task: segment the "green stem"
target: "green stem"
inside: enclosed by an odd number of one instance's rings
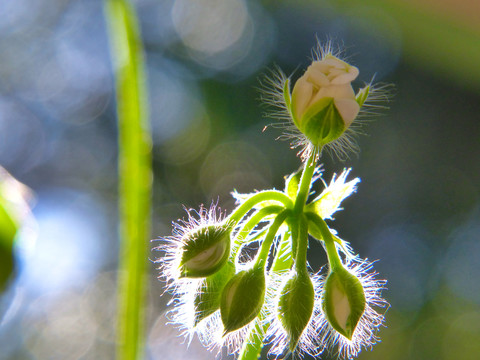
[[[291,221],[292,225],[292,250],[294,258],[296,259],[295,264],[297,272],[307,272],[306,264],[307,258],[306,254],[308,246],[308,225],[306,220],[302,214],[310,191],[312,177],[315,169],[316,161],[316,156],[313,152],[305,163],[295,201],[294,208],[294,216]]]
[[[287,208],[292,208],[293,206],[292,200],[286,195],[284,193],[274,190],[265,191],[259,192],[255,194],[246,200],[228,217],[227,221],[231,221],[237,224],[242,218],[242,217],[257,205],[258,203],[266,201],[275,201],[283,204]]]
[[[295,259],[297,255],[298,241],[298,232],[299,228],[298,221],[298,217],[293,216],[289,218],[288,217],[287,221],[291,234],[291,244],[292,258]]]
[[[270,249],[277,232],[279,228],[285,220],[289,213],[288,209],[284,211],[278,215],[270,226],[269,229],[258,254],[255,266],[260,267],[258,266],[265,267]]]
[[[108,26],[112,60],[117,70],[115,74],[117,103],[119,140],[119,154],[120,240],[118,299],[118,338],[117,359],[134,360],[143,358],[144,330],[144,315],[146,287],[146,277],[148,262],[148,240],[150,236],[151,159],[151,138],[148,126],[147,101],[145,82],[143,54],[135,12],[125,0],[108,0],[105,4],[105,12]]]
[[[295,202],[294,209],[294,213],[298,214],[302,213],[303,209],[308,197],[310,190],[311,184],[311,180],[315,169],[316,161],[316,156],[313,152],[309,159],[305,163],[303,171],[301,178],[300,183]]]
[[[284,208],[276,205],[272,205],[261,209],[254,213],[243,226],[240,230],[235,237],[234,244],[234,249],[232,254],[233,258],[236,258],[238,250],[239,250],[241,245],[243,241],[250,233],[265,217],[276,213],[280,213]]]
[[[330,266],[332,270],[334,269],[343,267],[336,248],[334,239],[325,221],[321,217],[314,213],[310,212],[306,212],[305,214],[309,220],[313,222],[317,226],[320,231],[322,238],[324,242]]]
[[[311,221],[310,222],[308,230],[310,235],[315,239],[321,241],[323,238],[322,234],[318,226],[315,222]],[[341,239],[337,236],[333,234],[332,235],[333,239],[343,250],[346,254],[351,254],[351,252],[348,247],[347,242]]]
[[[295,268],[298,273],[308,274],[307,269],[307,260],[308,238],[308,224],[306,218],[302,215],[298,222],[298,233],[297,248],[295,260]]]
[[[238,356],[238,360],[258,360],[260,356],[261,351],[263,347],[263,339],[264,333],[269,327],[261,324],[265,318],[261,312],[255,321],[254,325],[245,339],[243,343],[243,346]]]

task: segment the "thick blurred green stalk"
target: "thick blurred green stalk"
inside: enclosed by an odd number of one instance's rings
[[[120,236],[121,243],[119,263],[118,310],[117,336],[118,342],[117,359],[130,360],[143,358],[144,330],[144,316],[146,285],[147,255],[150,231],[151,165],[151,138],[148,124],[147,103],[143,54],[136,17],[133,9],[125,0],[107,0],[105,9],[108,24],[112,61],[115,67],[117,107],[118,114],[119,148]]]

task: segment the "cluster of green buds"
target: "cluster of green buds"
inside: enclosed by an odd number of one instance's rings
[[[256,358],[264,344],[270,344],[270,353],[276,356],[284,356],[290,353],[307,353],[316,357],[325,349],[335,347],[342,357],[351,358],[377,341],[376,332],[384,320],[379,310],[389,305],[380,297],[386,281],[376,279],[371,263],[358,257],[347,242],[339,238],[327,223],[340,208],[342,201],[356,190],[359,179],[347,180],[350,169],[346,170],[328,184],[321,177],[321,169],[316,164],[322,148],[342,138],[374,91],[369,84],[355,95],[351,83],[359,74],[359,70],[340,59],[327,49],[321,49],[319,55],[298,80],[290,93],[288,79],[279,75],[283,107],[288,112],[291,123],[304,138],[303,169],[287,177],[284,191],[269,190],[246,194],[233,193],[238,205],[227,217],[214,204],[208,209],[202,206],[198,212],[189,211],[189,219],[175,224],[173,236],[163,238],[158,249],[164,254],[159,259],[161,274],[165,277],[172,295],[170,319],[182,328],[188,337],[197,334],[201,342],[210,349],[226,345],[229,351],[239,353],[239,359]],[[328,265],[315,273],[307,264],[307,253],[310,241],[319,241],[327,253]],[[320,178],[325,188],[315,197],[311,185]],[[245,262],[245,253],[252,243],[258,244],[258,251]]]

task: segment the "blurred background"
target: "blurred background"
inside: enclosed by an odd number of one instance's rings
[[[261,132],[271,121],[261,116],[266,110],[259,101],[260,79],[277,64],[288,74],[304,71],[317,37],[322,41],[330,38],[345,47],[349,60],[361,70],[357,87],[371,80],[395,84],[395,95],[383,115],[367,125],[368,136],[359,137],[361,153],[344,162],[324,156],[325,178],[352,166],[351,176],[362,178],[358,192],[344,203],[345,210],[337,214],[334,226],[362,257],[378,261],[374,267],[389,284],[384,296],[392,303],[380,334],[382,341],[370,351],[363,351],[358,359],[479,359],[480,351],[480,65],[480,4],[477,0],[289,1],[220,0],[135,0],[146,51],[153,146],[154,186],[152,239],[171,234],[171,222],[186,215],[181,204],[192,208],[218,201],[225,210],[234,207],[230,191],[249,192],[273,187],[283,189],[283,176],[297,170],[301,163],[288,143],[275,140],[281,133],[273,127]],[[101,0],[1,0],[0,11],[0,165],[33,191],[14,183],[11,193],[18,191],[29,199],[32,209],[15,240],[15,271],[0,297],[0,359],[113,359],[115,346],[116,276],[118,241],[117,198],[117,135],[113,80]],[[214,359],[214,355],[203,350],[195,339],[188,349],[171,326],[166,326],[164,314],[168,297],[152,263],[149,289],[147,359]],[[322,265],[322,247],[312,243],[309,257],[314,270]]]

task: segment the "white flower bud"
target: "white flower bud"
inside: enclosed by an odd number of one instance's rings
[[[291,103],[291,111],[294,123],[305,136],[316,146],[322,146],[338,138],[351,124],[358,114],[360,107],[357,101],[351,82],[359,75],[359,69],[329,54],[322,59],[313,62],[307,69],[303,76],[298,79],[293,89]]]

